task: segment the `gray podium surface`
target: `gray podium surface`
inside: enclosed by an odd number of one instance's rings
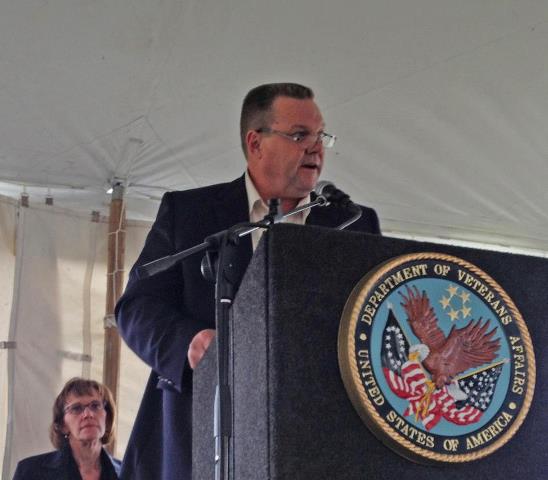
[[[234,426],[230,464],[234,479],[316,480],[462,479],[468,477],[500,479],[517,478],[539,480],[548,478],[548,450],[543,445],[548,429],[548,368],[548,260],[539,258],[396,239],[315,227],[277,225],[272,229],[256,251],[241,284],[233,310],[231,348],[231,368]],[[537,369],[535,396],[528,417],[513,439],[494,453],[478,461],[452,466],[425,466],[404,459],[380,442],[363,423],[350,402],[340,376],[337,354],[337,336],[342,309],[353,288],[366,273],[383,262],[402,254],[427,251],[455,255],[474,264],[492,276],[512,298],[525,319],[534,344]],[[194,373],[193,434],[193,479],[214,479],[213,448],[213,403],[215,364],[214,352],[210,351]]]

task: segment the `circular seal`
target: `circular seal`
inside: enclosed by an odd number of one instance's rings
[[[524,421],[532,400],[535,381],[535,363],[531,339],[522,316],[511,299],[495,280],[474,265],[457,257],[434,253],[420,253],[400,256],[383,264],[362,279],[354,289],[345,306],[339,331],[338,348],[340,369],[348,395],[362,419],[378,438],[402,456],[421,463],[455,463],[472,461],[489,455],[510,440]]]

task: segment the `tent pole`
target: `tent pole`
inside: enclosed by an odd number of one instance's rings
[[[110,389],[117,405],[118,400],[121,340],[116,327],[114,315],[114,310],[116,303],[122,292],[123,282],[125,247],[125,219],[124,196],[124,185],[120,182],[116,182],[113,186],[110,208],[108,242],[107,281],[104,352],[103,375],[103,383]],[[116,446],[114,441],[106,447],[110,453],[114,453]]]

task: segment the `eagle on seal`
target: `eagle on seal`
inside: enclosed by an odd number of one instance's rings
[[[490,332],[490,321],[486,320],[483,324],[481,316],[477,321],[472,320],[462,328],[457,328],[454,324],[447,337],[438,325],[438,321],[425,291],[420,293],[416,286],[412,288],[406,287],[406,294],[400,293],[403,298],[402,306],[407,314],[410,327],[422,344],[418,350],[422,353],[422,363],[425,369],[431,374],[432,382],[440,389],[446,385],[450,385],[456,375],[469,369],[491,362],[495,359],[500,348],[500,338],[493,339],[497,329],[496,325]]]

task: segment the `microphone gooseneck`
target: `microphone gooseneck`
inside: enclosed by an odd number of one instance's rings
[[[330,204],[334,204],[344,209],[353,214],[353,216],[342,224],[337,227],[337,229],[342,230],[360,218],[362,214],[362,209],[357,205],[352,202],[349,195],[339,189],[331,182],[326,180],[322,180],[317,183],[314,189],[317,199],[324,199],[322,206],[327,206]]]

